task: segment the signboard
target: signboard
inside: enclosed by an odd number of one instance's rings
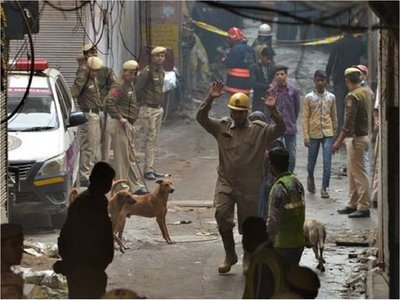
[[[146,1],[144,5],[141,8],[141,26],[142,30],[141,34],[142,40],[140,44],[148,46],[162,46],[172,50],[173,52],[174,62],[175,66],[179,68],[180,56],[180,37],[181,7],[181,3],[178,1],[167,1],[163,2],[155,1]]]

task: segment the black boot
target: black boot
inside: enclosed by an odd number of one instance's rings
[[[236,264],[238,260],[238,258],[235,249],[235,243],[234,238],[232,230],[231,232],[226,232],[222,234],[221,232],[221,235],[224,246],[225,252],[226,254],[224,262],[218,268],[218,272],[221,273],[226,273],[230,271],[232,265]]]

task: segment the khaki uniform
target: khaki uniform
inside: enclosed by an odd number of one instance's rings
[[[285,125],[282,117],[277,110],[271,111],[271,116],[275,123],[274,125],[258,121],[251,122],[247,120],[244,127],[237,127],[231,118],[214,119],[207,116],[212,106],[206,102],[202,102],[196,117],[201,126],[216,138],[219,150],[219,156],[218,177],[215,190],[214,203],[216,207],[215,217],[221,234],[232,231],[235,225],[234,220],[234,207],[236,202],[239,227],[239,232],[242,233],[241,224],[248,216],[257,216],[258,199],[260,190],[264,176],[263,171],[263,163],[266,146],[285,132]]]
[[[85,61],[82,61],[82,58],[78,58],[79,65],[74,83],[70,89],[72,96],[77,99],[82,112],[84,112],[88,122],[80,126],[80,140],[81,144],[80,163],[80,180],[88,180],[90,172],[94,165],[96,160],[96,153],[99,148],[101,134],[99,113],[102,106],[100,96],[98,83],[96,78],[89,78],[89,69],[87,66]]]
[[[164,69],[160,66],[151,64],[145,67],[141,72],[136,83],[136,88],[139,103],[143,106],[143,119],[142,121],[144,130],[145,144],[145,156],[144,173],[154,171],[154,158],[162,122],[163,112],[162,103],[163,105],[163,88],[165,73]]]
[[[108,161],[109,155],[110,143],[111,141],[108,128],[110,122],[107,122],[107,116],[104,108],[106,104],[105,103],[105,99],[108,94],[110,90],[112,85],[116,79],[115,75],[112,69],[104,66],[98,71],[96,78],[97,77],[99,87],[100,97],[102,105],[102,112],[100,112],[101,139],[101,160]]]
[[[347,165],[349,184],[349,200],[346,206],[360,210],[369,209],[370,204],[369,183],[367,171],[365,167],[365,163],[364,158],[369,146],[370,141],[369,134],[372,124],[373,103],[371,94],[366,88],[359,86],[347,94],[345,101],[346,109],[344,125],[342,129],[346,134],[345,142],[347,151]]]
[[[113,84],[109,93],[105,100],[107,113],[112,117],[109,121],[109,131],[112,137],[112,140],[114,152],[114,166],[116,173],[116,179],[127,179],[130,188],[132,192],[136,191],[142,187],[134,170],[136,165],[134,154],[135,149],[132,149],[134,138],[134,123],[138,118],[138,106],[137,104],[135,90],[132,84],[125,84],[121,78]],[[124,126],[118,121],[122,118],[129,120]]]

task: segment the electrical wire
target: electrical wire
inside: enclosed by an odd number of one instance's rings
[[[49,1],[45,0],[44,3],[55,9],[63,12],[70,11],[76,11],[82,9],[85,5],[90,4],[90,1],[80,1],[82,2],[81,5],[77,6],[77,4],[75,8],[66,8],[60,7],[55,5]]]
[[[26,89],[24,94],[22,98],[11,114],[6,117],[5,119],[1,120],[0,124],[7,122],[12,118],[21,110],[24,105],[26,101],[30,91],[30,87],[33,79],[34,69],[34,62],[35,56],[33,42],[31,30],[27,19],[19,1],[16,1],[17,4],[20,10],[21,15],[22,15],[25,22],[27,32],[31,51],[30,60],[31,61],[30,70],[27,88]]]
[[[366,31],[369,29],[374,30],[387,29],[392,28],[387,26],[383,26],[378,23],[373,25],[369,27],[365,26],[345,25],[340,25],[330,24],[320,21],[320,19],[315,20],[311,20],[307,18],[301,17],[287,11],[264,7],[245,5],[238,5],[226,4],[221,2],[213,1],[199,1],[211,6],[224,9],[233,13],[240,16],[261,21],[266,22],[273,22],[278,24],[301,25],[305,25],[309,24],[316,25],[322,27],[345,30],[362,31]],[[248,10],[258,12],[263,11],[276,13],[282,16],[290,17],[298,22],[289,21],[291,22],[281,21],[282,20],[275,21],[266,19],[265,17],[248,14],[242,12],[239,10]]]

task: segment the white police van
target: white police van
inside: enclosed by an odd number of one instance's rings
[[[46,60],[35,60],[34,65],[35,70],[27,98],[21,109],[12,117],[8,121],[8,153],[10,192],[7,205],[7,211],[10,221],[29,225],[52,226],[58,228],[63,224],[67,211],[69,190],[74,186],[79,185],[79,147],[78,126],[86,122],[84,114],[76,111],[75,105],[65,80],[59,71],[49,67]],[[15,111],[23,96],[28,86],[29,77],[30,61],[26,60],[18,60],[8,74],[8,97],[7,108],[9,116]]]

